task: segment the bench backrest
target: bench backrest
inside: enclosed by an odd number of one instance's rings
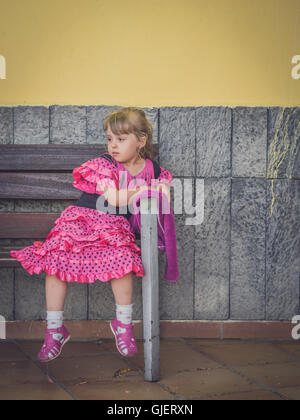
[[[105,145],[49,144],[23,145],[0,145],[0,199],[34,199],[77,200],[83,192],[72,186],[73,179],[72,172],[73,168],[90,159],[96,158],[106,151]],[[46,237],[53,226],[54,221],[61,213],[13,213],[0,213],[0,238],[24,238],[41,239]],[[158,146],[156,143],[153,148],[153,159],[158,159]]]

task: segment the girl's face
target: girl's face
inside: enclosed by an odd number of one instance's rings
[[[115,158],[118,162],[123,163],[129,162],[135,159],[138,155],[137,148],[144,146],[146,142],[146,138],[143,136],[140,142],[134,133],[127,134],[115,135],[111,130],[109,125],[106,133],[108,141],[108,153]]]

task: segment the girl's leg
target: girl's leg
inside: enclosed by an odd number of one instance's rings
[[[47,311],[64,311],[64,306],[67,290],[67,283],[62,281],[54,275],[50,275],[46,274],[46,286],[45,284],[46,292],[46,297]]]
[[[111,329],[115,337],[117,349],[124,356],[132,356],[137,353],[138,350],[136,344],[133,333],[132,313],[133,283],[133,272],[131,272],[121,278],[117,279],[118,278],[111,279],[111,286],[115,298],[116,308],[116,317],[110,324]]]
[[[115,303],[119,305],[128,305],[132,304],[133,292],[133,272],[130,272],[121,278],[117,278],[111,279],[111,285],[115,300]]]
[[[70,334],[64,326],[63,323],[63,314],[67,288],[67,283],[62,281],[55,276],[46,274],[46,282],[45,286],[46,290],[47,318],[47,328],[44,343],[38,355],[39,360],[42,362],[48,362],[56,358],[60,355],[63,346],[70,338]]]
[[[121,278],[115,278],[111,280],[111,284],[113,293],[115,298],[116,310],[116,318],[122,323],[131,324],[132,320],[132,316],[133,306],[132,302],[133,290],[133,272],[131,272]]]

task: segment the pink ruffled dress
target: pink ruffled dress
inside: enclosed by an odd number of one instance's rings
[[[136,238],[130,227],[129,220],[121,215],[105,213],[93,208],[69,205],[54,222],[54,226],[47,236],[44,242],[36,241],[32,245],[19,250],[11,250],[10,255],[18,260],[29,274],[40,274],[43,269],[47,274],[57,276],[60,280],[68,282],[93,283],[97,280],[106,282],[113,278],[120,278],[132,271],[138,276],[145,276],[141,258],[141,248],[135,243]],[[126,185],[131,187],[137,183],[153,185],[153,164],[151,159],[147,159],[144,169],[134,176],[120,163],[111,157],[111,162],[102,156],[92,159],[73,169],[73,186],[87,193],[102,195],[99,184],[113,186],[117,188]],[[158,183],[171,183],[172,175],[166,168],[160,167],[161,171],[160,175],[154,182],[154,186]]]

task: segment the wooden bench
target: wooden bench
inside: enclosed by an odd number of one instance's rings
[[[87,160],[97,157],[106,151],[104,145],[47,144],[23,145],[0,145],[0,199],[18,199],[77,200],[83,192],[72,186],[73,179],[72,170]],[[150,213],[149,209],[157,204],[157,198],[143,198],[140,203],[141,221],[141,237],[137,242],[142,251],[142,260],[145,272],[142,282],[143,306],[143,327],[144,341],[145,381],[156,381],[160,380],[159,333],[159,306],[157,220],[156,215]],[[44,240],[53,226],[55,221],[62,213],[42,213],[30,212],[17,213],[1,212],[0,217],[0,238],[40,240]],[[0,267],[21,267],[20,263],[15,259],[10,257],[9,250],[14,249],[21,249],[25,246],[0,246]],[[154,154],[153,159],[157,160],[158,147],[154,144]]]

